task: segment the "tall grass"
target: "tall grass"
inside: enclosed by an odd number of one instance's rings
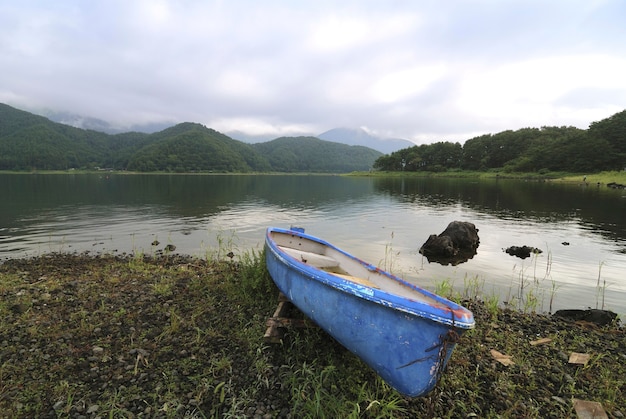
[[[622,170],[623,171],[606,171],[594,174],[571,175],[565,176],[557,180],[572,182],[578,182],[582,183],[585,182],[589,184],[607,184],[613,182],[622,184],[626,184],[626,171]]]

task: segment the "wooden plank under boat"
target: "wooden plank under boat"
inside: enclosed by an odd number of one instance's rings
[[[357,258],[321,239],[305,234],[303,229],[284,229],[271,227],[266,230],[265,244],[267,269],[281,292],[306,315],[349,350],[357,355],[395,389],[410,398],[424,395],[434,388],[450,357],[460,335],[465,331],[474,327],[474,315],[466,308],[399,278]]]

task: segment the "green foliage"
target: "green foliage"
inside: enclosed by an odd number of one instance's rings
[[[607,142],[611,150],[614,154],[614,159],[611,161],[612,165],[609,169],[616,169],[620,170],[626,168],[626,110],[603,120],[591,124],[589,128],[589,134],[592,140],[603,140]]]
[[[199,125],[185,123],[155,134],[155,141],[137,151],[128,164],[128,169],[136,171],[196,172],[243,172],[268,170],[269,166],[266,161],[252,150],[250,146],[232,139],[215,131]]]
[[[374,168],[382,170],[397,171],[428,171],[437,172],[460,167],[462,155],[462,147],[460,143],[440,142],[427,145],[414,146],[395,152],[390,155],[381,157],[375,161]]]
[[[525,128],[514,131],[509,130],[494,134],[484,135],[467,140],[462,147],[459,143],[441,142],[411,147],[378,158],[374,164],[375,169],[390,171],[425,171],[432,172],[458,170],[469,170],[478,171],[501,170],[508,173],[515,172],[565,171],[579,173],[623,169],[626,165],[626,110],[604,120],[592,123],[588,131],[572,127],[555,127]]]
[[[320,140],[312,137],[282,138],[262,144],[251,145],[236,140],[202,125],[193,123],[182,123],[153,134],[131,133],[111,135],[55,123],[47,119],[0,104],[0,170],[57,170],[102,168],[146,172],[301,172],[346,172],[370,169],[381,153],[365,147],[347,145]]]
[[[93,131],[83,130],[52,122],[44,118],[0,104],[0,170],[59,170],[71,168],[87,167],[96,160],[101,152],[100,148],[107,135]]]
[[[265,143],[253,144],[254,148],[262,155],[266,157],[274,171],[285,172],[345,172],[369,170],[373,165],[374,161],[383,154],[375,150],[360,146],[353,146],[321,140],[314,137],[282,137]]]
[[[246,144],[199,124],[182,123],[153,134],[131,133],[112,135],[56,123],[44,118],[0,104],[0,170],[55,170],[109,168],[119,170],[170,172],[335,172],[367,171],[372,168],[385,171],[436,172],[464,170],[518,172],[563,171],[579,173],[626,169],[626,110],[590,125],[588,130],[569,127],[524,128],[514,131],[509,130],[468,139],[465,143],[438,142],[406,148],[387,155],[366,147],[329,142],[313,137],[283,137],[264,143]]]

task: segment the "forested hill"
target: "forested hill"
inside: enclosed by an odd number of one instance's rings
[[[514,131],[509,130],[494,134],[489,134],[469,139],[464,144],[447,142],[439,142],[406,148],[381,157],[375,163],[375,169],[390,171],[432,171],[471,170],[486,171],[494,169],[506,172],[536,172],[561,171],[582,173],[626,169],[626,110],[610,117],[590,124],[589,129],[585,130],[572,127],[555,127],[525,128]]]
[[[485,135],[469,139],[465,143],[437,142],[410,147],[386,155],[367,147],[353,146],[321,140],[315,137],[285,137],[262,143],[250,144],[239,141],[199,124],[183,123],[152,134],[132,132],[113,135],[69,126],[0,103],[0,170],[55,170],[109,168],[119,170],[171,172],[331,172],[337,173],[375,169],[393,171],[500,170],[507,172],[541,172],[545,171],[596,172],[607,170],[621,170],[626,168],[626,110],[591,124],[587,130],[571,127],[552,127],[528,128]]]
[[[267,158],[271,166],[275,171],[286,172],[296,172],[300,171],[313,172],[346,172],[367,170],[371,168],[373,163],[382,153],[367,147],[349,145],[321,140],[315,137],[282,137],[268,142],[253,144],[254,148],[262,155]]]
[[[355,170],[369,170],[375,161],[383,153],[364,147],[352,146],[320,140],[316,138],[281,138],[268,143],[251,145],[233,139],[219,132],[195,123],[182,123],[153,134],[146,134],[133,132],[114,135],[76,128],[43,118],[0,103],[0,170],[55,170],[108,168],[120,170],[176,172],[250,172],[254,171],[323,172],[345,172]]]

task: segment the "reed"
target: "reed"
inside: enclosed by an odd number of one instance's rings
[[[385,244],[384,256],[383,260],[379,262],[379,267],[384,270],[393,274],[400,274],[395,272],[396,268],[395,265],[396,261],[400,254],[400,252],[394,251],[392,243],[394,238],[394,232],[392,231],[390,235],[391,237],[389,242]]]
[[[605,306],[605,293],[608,286],[605,279],[601,279],[601,273],[604,262],[599,262],[598,273],[596,288],[596,309],[600,308],[604,310]],[[598,303],[601,302],[601,304]]]

